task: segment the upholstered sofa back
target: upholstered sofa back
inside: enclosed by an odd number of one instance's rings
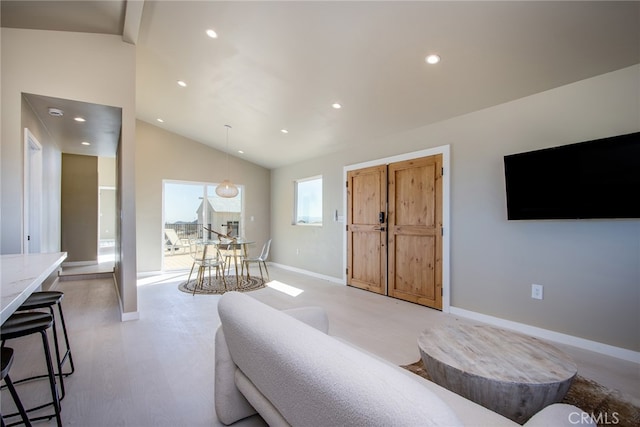
[[[389,426],[393,425],[412,426],[456,426],[461,424],[454,412],[435,394],[411,378],[399,372],[391,366],[350,346],[287,314],[274,309],[244,294],[230,291],[221,298],[218,308],[222,324],[221,329],[232,360],[241,372],[240,378],[249,381],[279,413],[288,424],[312,426]]]

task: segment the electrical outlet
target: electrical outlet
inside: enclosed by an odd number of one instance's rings
[[[543,286],[541,285],[536,284],[532,284],[531,291],[531,298],[541,300],[543,299]]]

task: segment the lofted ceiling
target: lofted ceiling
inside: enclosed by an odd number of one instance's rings
[[[229,141],[232,154],[270,169],[349,148],[366,150],[371,141],[640,63],[640,2],[588,1],[549,2],[533,1],[450,1],[365,1],[343,2],[307,1],[263,2],[181,1],[5,1],[1,2],[2,27],[61,30],[123,35],[123,40],[137,45],[136,118],[224,151],[226,123],[232,126]],[[426,64],[424,57],[435,52],[443,59],[436,65]],[[204,32],[213,28],[219,37],[211,39]],[[331,108],[334,102],[342,103],[342,109]],[[178,79],[186,82],[186,87],[177,86]]]

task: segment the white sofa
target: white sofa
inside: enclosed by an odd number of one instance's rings
[[[279,311],[256,300],[248,295],[230,291],[221,297],[218,307],[221,323],[215,338],[215,407],[218,418],[226,426],[257,413],[271,426],[424,426],[518,426],[514,422],[399,367],[395,366],[328,335],[328,319],[323,309],[315,307]],[[534,415],[525,426],[574,426],[585,419],[581,410],[570,405],[554,404]]]

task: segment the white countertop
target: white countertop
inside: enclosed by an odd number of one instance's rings
[[[4,323],[7,318],[25,301],[27,297],[37,289],[49,275],[55,271],[61,264],[67,256],[66,252],[51,253],[23,254],[0,255],[0,290],[1,304],[0,323]]]

